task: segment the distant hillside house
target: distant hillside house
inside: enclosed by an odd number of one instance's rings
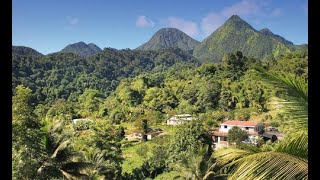
[[[95,121],[88,119],[73,119],[72,122],[73,125],[76,130],[84,130],[89,129],[89,125],[93,123]]]
[[[189,122],[195,119],[192,115],[188,114],[178,114],[180,115],[175,115],[168,119],[167,121],[167,125],[178,125],[184,123]]]
[[[213,131],[212,134],[213,141],[217,148],[230,145],[228,143],[227,137],[229,131],[232,127],[237,126],[241,129],[247,131],[248,135],[248,139],[244,142],[247,143],[256,144],[256,142],[258,138],[259,132],[263,135],[264,133],[263,129],[269,126],[269,124],[265,123],[249,121],[230,120],[226,120],[221,124],[219,129],[217,130],[219,131]],[[275,138],[274,135],[272,140],[276,139]],[[268,134],[269,137],[273,137],[271,136]]]
[[[84,122],[85,123],[86,122],[91,123],[95,121],[88,119],[73,119],[72,122],[73,124],[77,124],[79,122]]]

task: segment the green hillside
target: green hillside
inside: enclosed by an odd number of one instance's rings
[[[261,59],[265,58],[269,55],[273,55],[277,56],[281,53],[289,52],[291,50],[287,46],[280,41],[272,36],[262,33],[254,29],[253,27],[236,15],[233,15],[220,27],[208,37],[201,42],[195,49],[193,55],[203,61],[218,62],[222,60],[223,56],[227,53],[231,53],[237,51],[241,51],[244,55]]]

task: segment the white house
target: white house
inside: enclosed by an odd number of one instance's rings
[[[167,121],[167,125],[177,125],[187,122],[189,122],[195,119],[195,118],[191,116],[193,115],[187,114],[178,114],[180,115],[175,115],[168,119]]]
[[[74,119],[72,120],[72,124],[74,124],[74,125],[78,123],[79,122],[89,123],[93,123],[95,121],[88,119]]]
[[[216,144],[216,148],[217,148],[225,146],[228,146],[227,136],[229,131],[232,127],[237,126],[241,129],[247,131],[248,135],[248,139],[247,142],[257,143],[256,142],[256,141],[258,138],[258,130],[261,128],[269,126],[267,123],[262,123],[250,121],[229,120],[226,120],[221,124],[219,129],[217,130],[219,131],[214,131],[212,132],[212,136],[215,146]]]

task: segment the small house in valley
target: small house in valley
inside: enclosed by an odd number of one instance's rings
[[[94,121],[90,119],[73,119],[72,122],[73,125],[76,130],[84,130],[89,129],[89,125],[93,123],[94,123]]]
[[[179,115],[175,115],[168,119],[167,121],[167,125],[177,125],[192,121],[193,120],[195,119],[192,115],[188,114],[177,114]]]

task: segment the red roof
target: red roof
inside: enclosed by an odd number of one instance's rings
[[[221,125],[227,125],[242,126],[253,126],[253,127],[257,125],[259,122],[250,121],[246,121],[232,120],[228,120],[224,121]]]

